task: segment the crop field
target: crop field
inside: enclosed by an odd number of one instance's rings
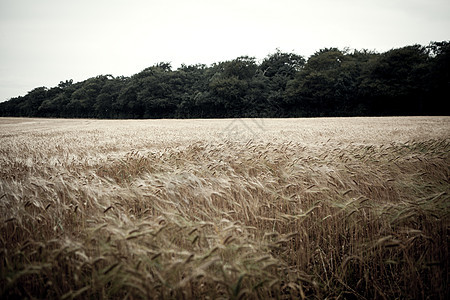
[[[0,118],[0,299],[58,299],[396,299],[447,299],[450,294],[449,270],[450,198],[450,117],[371,118],[168,120],[117,120]]]

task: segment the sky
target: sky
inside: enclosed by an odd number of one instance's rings
[[[379,52],[414,44],[426,45],[431,41],[450,40],[450,1],[444,0],[157,0],[0,0],[0,102],[23,95],[37,87],[55,87],[62,81],[72,79],[77,82],[99,75],[130,76],[159,62],[171,62],[174,70],[182,64],[190,65],[200,63],[208,65],[246,55],[261,60],[277,50],[296,53],[307,58],[315,52],[326,47],[375,50]]]

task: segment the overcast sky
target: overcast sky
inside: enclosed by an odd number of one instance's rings
[[[24,94],[38,86],[54,87],[62,80],[72,79],[77,82],[102,74],[122,75],[129,76],[161,61],[170,62],[175,70],[181,64],[212,63],[232,59],[242,55],[247,55],[262,59],[277,49],[302,55],[306,58],[321,48],[332,47],[383,51],[416,43],[425,45],[432,41],[450,40],[450,0],[444,0],[146,0],[0,0],[0,101]]]

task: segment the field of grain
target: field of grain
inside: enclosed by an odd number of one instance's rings
[[[411,117],[404,118],[237,119],[229,120],[77,120],[0,118],[0,298],[79,299],[322,299],[326,298],[347,299],[447,299],[449,293],[450,117]]]

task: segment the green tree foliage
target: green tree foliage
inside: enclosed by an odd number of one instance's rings
[[[257,65],[254,58],[246,57],[239,57],[234,60],[221,63],[215,66],[216,71],[210,80],[208,92],[216,100],[217,104],[216,111],[219,111],[221,117],[244,117],[248,112],[248,101],[249,87],[252,80],[255,75],[257,69]]]
[[[259,62],[253,57],[244,56],[228,61],[220,62],[207,66],[202,64],[185,66],[173,70],[170,63],[162,62],[147,68],[130,77],[114,77],[110,75],[100,75],[75,84],[72,80],[61,81],[59,85],[53,88],[39,87],[32,90],[27,95],[13,98],[0,104],[0,116],[115,118],[189,118],[339,116],[418,115],[449,114],[450,110],[446,95],[450,93],[450,42],[433,42],[426,46],[413,45],[378,53],[373,51],[330,48],[321,49],[306,60],[302,56],[277,50]]]
[[[309,116],[346,116],[363,115],[368,114],[365,105],[361,100],[359,88],[364,77],[367,72],[368,65],[375,63],[378,55],[369,51],[343,51],[336,48],[326,48],[317,52],[309,58],[304,68],[298,72],[293,80],[288,83],[287,91],[285,95],[286,104],[289,109],[294,115]]]
[[[448,95],[450,95],[450,41],[445,41],[443,42],[432,42],[428,47],[429,53],[431,57],[429,78],[430,82],[430,90],[427,94],[427,98],[424,104],[423,110],[428,114],[441,114],[444,112],[448,113],[450,110],[450,104],[448,100]]]
[[[302,70],[305,64],[305,59],[301,56],[291,53],[284,53],[278,50],[275,53],[270,55],[265,59],[263,61],[260,66],[260,70],[263,76],[258,76],[259,81],[267,87],[261,95],[261,99],[266,99],[268,105],[265,105],[271,109],[267,111],[266,116],[284,116],[289,115],[290,107],[285,104],[285,92],[289,81],[293,80],[298,72]]]
[[[421,111],[429,89],[430,61],[430,57],[426,48],[419,45],[414,45],[388,51],[388,52],[381,54],[377,62],[371,67],[370,72],[365,78],[361,87],[365,92],[365,97],[369,106],[369,110],[381,115],[386,114],[392,115],[411,114]]]

